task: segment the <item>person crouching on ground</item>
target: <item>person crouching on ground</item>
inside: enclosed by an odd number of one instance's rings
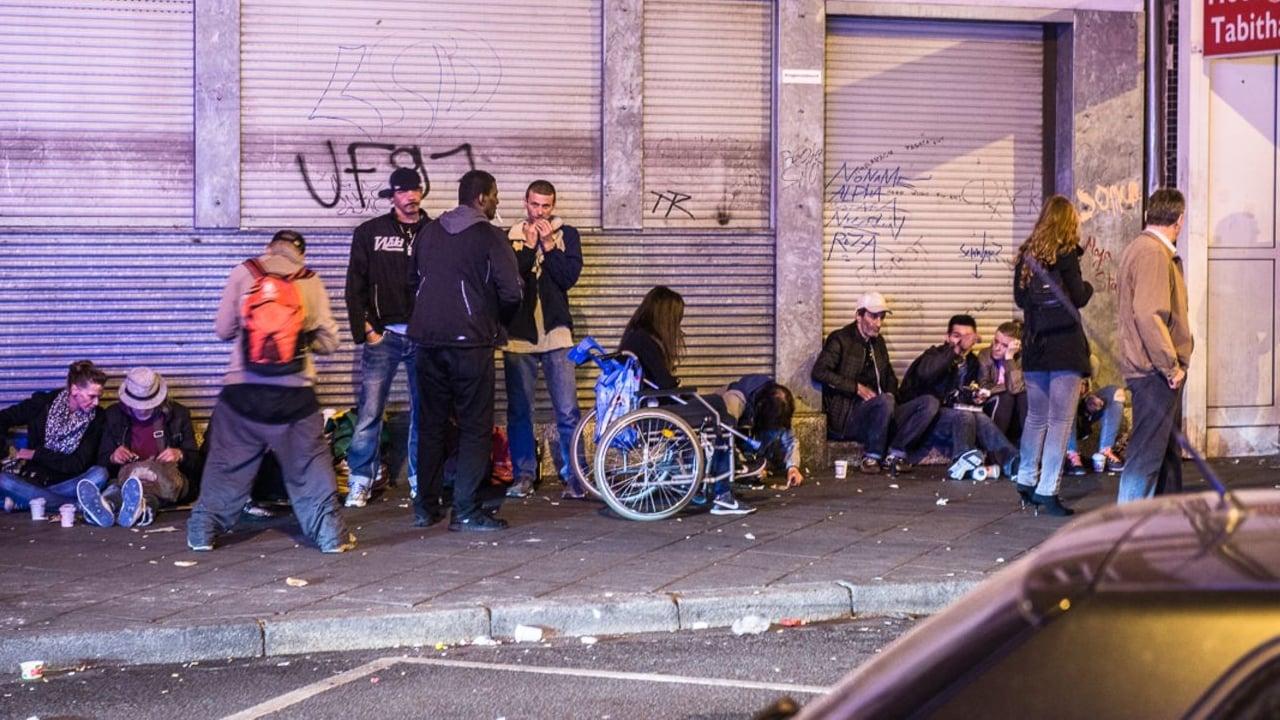
[[[77,502],[88,523],[104,527],[116,524],[125,527],[150,525],[159,507],[174,505],[191,494],[199,475],[199,456],[190,411],[178,402],[168,399],[166,382],[163,377],[149,368],[139,367],[129,371],[120,389],[118,402],[105,410],[105,428],[99,445],[98,464],[107,467],[113,480],[104,493],[89,480],[81,480],[76,487]]]
[[[789,389],[763,374],[749,374],[732,383],[721,393],[730,414],[738,417],[738,427],[750,430],[750,436],[761,444],[757,454],[765,458],[771,468],[778,467],[785,468],[788,487],[799,487],[805,480],[800,468],[800,452],[798,443],[792,430],[792,421],[795,409],[794,397]]]
[[[93,464],[104,424],[103,413],[97,410],[107,376],[90,361],[80,360],[69,365],[65,388],[35,393],[29,398],[0,412],[0,456],[7,453],[7,433],[11,427],[27,427],[27,448],[17,450],[0,465],[0,500],[5,511],[26,510],[31,500],[41,497],[52,510],[65,503],[73,503],[76,484],[84,479],[100,488],[108,482],[107,469]]]

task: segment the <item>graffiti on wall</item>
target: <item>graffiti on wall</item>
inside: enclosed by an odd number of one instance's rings
[[[1117,216],[1139,208],[1142,200],[1141,191],[1138,180],[1134,179],[1128,181],[1107,185],[1097,184],[1091,192],[1084,189],[1077,189],[1076,193],[1077,205],[1082,223],[1087,222],[1097,216]]]
[[[321,159],[322,171],[316,176],[327,179],[329,187],[319,190],[303,153],[298,153],[295,158],[301,179],[309,195],[320,207],[328,209],[336,208],[339,215],[364,214],[372,201],[373,194],[367,192],[361,176],[387,177],[394,168],[407,167],[416,170],[424,181],[424,195],[430,191],[430,177],[421,146],[371,142],[354,142],[347,144],[345,166],[341,166],[333,140],[327,140],[324,145],[327,164]],[[433,161],[460,155],[465,157],[468,169],[475,169],[473,150],[469,143],[463,143],[447,150],[426,154],[425,159]],[[347,192],[346,182],[349,178],[354,192]]]

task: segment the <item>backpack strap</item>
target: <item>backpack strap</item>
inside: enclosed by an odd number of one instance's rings
[[[251,258],[244,261],[242,265],[248,269],[255,281],[260,280],[268,274],[259,261],[255,258]]]

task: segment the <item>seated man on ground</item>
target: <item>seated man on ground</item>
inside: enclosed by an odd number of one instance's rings
[[[730,415],[737,417],[738,427],[750,429],[750,436],[761,444],[758,454],[765,458],[771,468],[785,468],[788,487],[800,486],[804,480],[800,467],[800,450],[792,429],[795,401],[789,389],[763,374],[750,374],[732,383],[721,393]]]
[[[1082,394],[1075,421],[1075,431],[1068,436],[1066,473],[1077,476],[1086,474],[1085,466],[1079,453],[1077,438],[1084,439],[1091,437],[1094,426],[1100,422],[1097,451],[1091,459],[1095,472],[1121,472],[1124,468],[1124,460],[1113,450],[1121,425],[1126,398],[1125,390],[1115,385],[1108,385],[1094,392],[1089,392],[1089,381],[1087,377],[1082,384]]]
[[[938,400],[925,394],[899,402],[895,396],[898,384],[881,330],[883,321],[890,311],[883,296],[877,292],[869,292],[860,297],[854,322],[833,332],[828,336],[811,372],[811,379],[822,386],[822,404],[827,422],[828,440],[854,440],[865,446],[860,471],[873,475],[883,469],[894,475],[911,471],[906,455],[924,435],[940,409]]]
[[[1008,475],[1012,475],[1018,455],[1017,450],[989,417],[982,413],[974,403],[979,367],[978,359],[971,349],[979,340],[976,323],[972,316],[961,314],[950,318],[944,343],[927,349],[907,369],[899,395],[900,399],[910,400],[923,396],[933,397],[943,405],[931,432],[930,441],[948,448],[951,459],[956,462],[975,447],[981,450]]]
[[[159,507],[177,504],[182,498],[194,496],[199,473],[199,453],[189,410],[179,403],[167,398],[167,384],[159,374],[145,367],[131,369],[121,386],[118,402],[105,410],[105,429],[99,445],[98,463],[107,467],[113,480],[104,493],[91,482],[82,479],[76,487],[77,502],[88,523],[104,527],[118,523],[122,527],[150,525]]]
[[[979,390],[976,399],[981,401],[983,410],[1011,442],[1015,442],[1020,435],[1027,413],[1027,397],[1020,359],[1022,324],[1019,320],[1004,322],[998,327],[992,344],[978,353],[979,372],[978,381]]]
[[[84,479],[99,487],[105,486],[108,478],[106,468],[93,464],[104,425],[103,413],[97,409],[107,376],[90,361],[80,360],[69,365],[65,388],[35,393],[29,398],[0,412],[0,456],[7,453],[7,434],[12,427],[27,427],[27,447],[16,451],[0,465],[0,493],[5,511],[26,510],[33,499],[42,498],[52,511],[63,503],[74,503],[76,484]]]

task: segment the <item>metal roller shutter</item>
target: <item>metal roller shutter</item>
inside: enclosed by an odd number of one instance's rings
[[[17,227],[189,227],[192,223],[193,170],[193,17],[191,0],[50,0],[30,3],[11,0],[0,4],[0,119],[0,226]]]
[[[507,204],[498,212],[510,218],[520,215],[517,200],[529,181],[542,176],[557,185],[560,209],[586,226],[599,225],[601,12],[599,0],[552,0],[537,7],[536,14],[554,22],[532,23],[529,5],[511,0],[486,4],[480,13],[474,4],[455,0],[425,4],[408,0],[328,0],[320,5],[306,0],[243,0],[242,7],[242,226],[264,228],[286,226],[351,228],[361,220],[390,210],[389,202],[376,197],[394,166],[421,166],[432,187],[425,205],[433,216],[456,205],[456,180],[473,165],[495,174]]]
[[[886,294],[893,312],[885,333],[899,374],[924,348],[942,341],[951,314],[973,313],[988,340],[999,323],[1013,317],[1012,266],[1017,249],[1032,229],[1043,199],[1045,161],[1043,143],[1043,35],[1041,26],[842,19],[829,21],[826,54],[826,182],[824,206],[824,330],[828,332],[853,320],[858,295],[872,289]]]
[[[771,2],[759,0],[719,0],[691,3],[668,0],[646,0],[644,7],[644,225],[653,228],[766,228],[770,226],[771,84],[773,11]]]

